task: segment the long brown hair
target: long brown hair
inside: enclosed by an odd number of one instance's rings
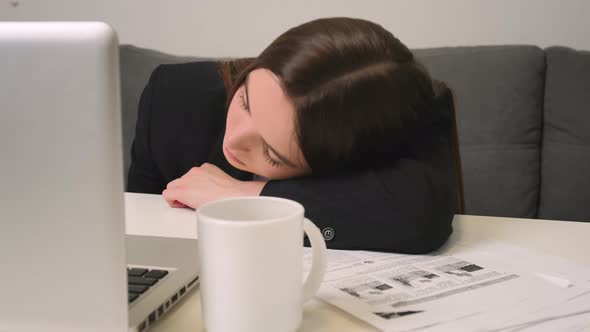
[[[328,173],[366,167],[378,167],[413,153],[410,148],[417,135],[427,134],[424,130],[434,109],[435,97],[433,82],[426,70],[416,61],[411,51],[387,30],[375,23],[359,19],[347,18],[326,18],[312,21],[292,28],[275,39],[258,57],[220,62],[219,67],[225,82],[229,105],[235,93],[252,70],[262,68],[272,71],[281,81],[283,90],[293,103],[295,111],[295,129],[298,142],[305,158],[314,174]],[[458,206],[459,213],[463,212],[462,178],[456,128],[453,123],[451,137],[451,147],[460,195]],[[454,106],[451,104],[454,122]]]

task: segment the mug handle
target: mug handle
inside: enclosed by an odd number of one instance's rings
[[[310,240],[312,251],[312,267],[303,285],[302,303],[309,301],[316,293],[320,287],[326,270],[326,255],[327,251],[324,239],[318,227],[308,219],[304,217],[303,229]]]

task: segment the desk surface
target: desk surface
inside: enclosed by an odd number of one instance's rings
[[[453,221],[454,233],[442,251],[451,250],[454,244],[460,242],[464,244],[492,241],[501,241],[534,250],[540,253],[560,256],[585,265],[590,265],[590,223],[489,217],[457,215]],[[126,225],[128,234],[191,238],[197,238],[195,211],[184,209],[170,209],[159,195],[130,194],[126,192]],[[318,300],[312,300],[304,306],[303,322],[300,331],[376,331],[376,329],[337,308]],[[198,289],[190,294],[150,330],[153,331],[198,331],[201,327],[201,307]]]

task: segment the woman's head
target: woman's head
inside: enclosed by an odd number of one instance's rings
[[[415,60],[408,48],[381,26],[364,20],[345,18],[331,18],[316,20],[293,28],[278,37],[256,58],[251,60],[239,73],[229,92],[230,100],[223,147],[225,155],[233,166],[268,178],[287,178],[310,173],[319,173],[365,167],[374,167],[401,157],[416,131],[421,114],[427,111],[434,98],[431,79]]]

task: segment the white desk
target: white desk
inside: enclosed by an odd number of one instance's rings
[[[454,232],[443,251],[452,249],[453,245],[459,241],[465,244],[488,241],[502,241],[534,250],[540,253],[561,256],[586,265],[590,265],[590,223],[487,217],[459,215],[454,218]],[[196,237],[196,217],[194,211],[183,209],[170,209],[160,196],[126,193],[127,217],[127,233],[133,234],[191,238]],[[313,300],[305,305],[302,325],[300,331],[377,331],[373,327],[330,305],[318,300]],[[201,331],[201,307],[198,289],[190,294],[150,330],[155,332],[182,331]],[[590,331],[590,327],[585,330]]]

